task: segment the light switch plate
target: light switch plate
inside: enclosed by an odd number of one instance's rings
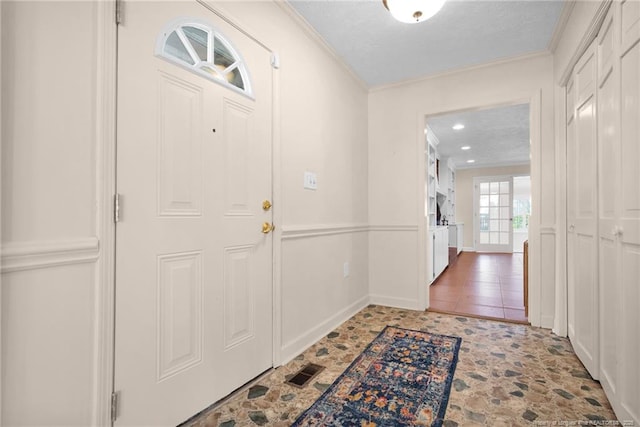
[[[310,172],[305,172],[304,175],[304,187],[305,189],[316,190],[317,188],[317,177],[316,173]]]

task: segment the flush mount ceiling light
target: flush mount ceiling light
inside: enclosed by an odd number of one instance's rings
[[[467,160],[467,163],[475,163],[475,160]]]
[[[383,4],[395,19],[401,22],[408,23],[416,23],[424,21],[435,15],[442,7],[445,1],[446,0],[382,0]]]
[[[472,147],[468,146],[463,146],[462,145],[461,150],[468,150]]]
[[[465,126],[463,124],[459,123],[457,124],[456,124],[451,128],[454,130],[460,130],[465,128]]]

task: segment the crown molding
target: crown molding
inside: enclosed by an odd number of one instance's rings
[[[456,166],[456,170],[464,170],[483,169],[504,168],[520,166],[530,166],[530,160],[525,162],[516,162],[498,163],[494,163],[475,165],[469,167],[467,166]]]
[[[439,73],[409,79],[393,83],[373,87],[370,89],[370,93],[378,92],[419,83],[426,81],[468,72],[510,63],[533,59],[548,56],[552,56],[550,52],[546,50],[511,57],[498,59],[490,62],[450,70]]]
[[[576,4],[575,0],[565,1],[565,2],[557,23],[547,48],[549,52],[554,53],[563,35],[572,12]]]
[[[602,0],[587,30],[584,34],[580,42],[576,48],[573,55],[570,60],[558,82],[559,86],[563,87],[567,85],[576,64],[590,45],[592,41],[596,38],[602,24],[613,0]]]
[[[362,90],[368,92],[370,88],[355,72],[352,68],[347,65],[343,59],[321,36],[311,25],[307,20],[303,17],[285,0],[271,0],[279,7],[306,33],[308,37],[312,40],[332,58],[343,69],[352,77]]]

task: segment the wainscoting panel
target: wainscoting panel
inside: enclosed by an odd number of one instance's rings
[[[95,299],[96,293],[95,264],[82,263],[59,265],[10,272],[2,274],[2,363],[3,367],[2,424],[7,426],[30,425],[91,425],[94,394],[95,328]]]
[[[369,291],[373,301],[402,308],[418,309],[420,305],[418,288],[419,284],[418,236],[417,225],[396,226],[392,225],[377,225],[371,227],[369,251]]]
[[[358,225],[344,225],[332,226],[314,225],[303,227],[283,227],[282,249],[281,312],[281,362],[286,363],[333,329],[366,306],[369,302],[368,273],[368,235],[365,228]]]

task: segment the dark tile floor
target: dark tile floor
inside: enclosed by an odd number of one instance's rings
[[[184,427],[247,427],[262,426],[287,427],[323,393],[376,336],[387,325],[462,337],[462,342],[443,427],[460,427],[483,426],[491,427],[514,426],[616,425],[615,416],[599,383],[591,378],[576,356],[568,339],[555,336],[551,331],[530,326],[438,313],[414,311],[369,305],[287,364],[272,371],[224,402],[209,409],[187,423]],[[308,362],[320,364],[327,367],[305,387],[301,389],[285,384],[286,380]]]
[[[503,254],[462,252],[430,287],[430,310],[435,311],[468,315],[527,323],[524,306],[523,269],[523,253]]]

